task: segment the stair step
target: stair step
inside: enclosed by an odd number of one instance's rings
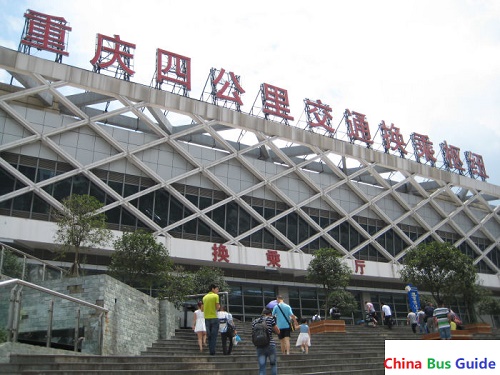
[[[251,342],[251,323],[238,323],[238,333],[244,339],[233,350],[232,356],[221,355],[222,349],[220,339],[218,339],[217,354],[213,356],[208,355],[207,350],[199,354],[196,336],[191,330],[183,329],[177,330],[175,337],[168,340],[159,340],[153,344],[139,356],[103,356],[70,354],[66,355],[34,355],[12,354],[9,364],[0,364],[0,373],[16,375],[52,375],[57,374],[80,375],[100,374],[107,375],[135,375],[139,372],[145,375],[172,375],[189,373],[189,375],[254,375],[258,368],[255,348]],[[309,354],[302,354],[294,344],[298,333],[292,333],[291,342],[292,346],[290,355],[282,355],[278,352],[278,368],[281,375],[299,374],[304,375],[338,374],[343,375],[381,375],[385,373],[382,362],[385,355],[384,348],[384,340],[411,340],[420,339],[420,335],[414,335],[409,327],[399,326],[390,331],[382,327],[346,326],[346,333],[326,333],[313,335],[311,339],[312,344]],[[499,339],[498,332],[491,335],[479,335],[474,339]],[[281,350],[277,341],[277,351]]]

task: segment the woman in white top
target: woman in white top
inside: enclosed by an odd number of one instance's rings
[[[204,351],[202,347],[207,345],[207,337],[206,330],[205,321],[202,302],[200,301],[198,304],[198,309],[194,312],[193,317],[193,323],[192,327],[198,338],[198,343],[200,352]]]
[[[221,335],[222,347],[224,355],[230,355],[233,347],[233,343],[232,339],[236,333],[232,316],[231,314],[225,311],[225,307],[221,305],[219,310],[217,314],[219,321],[219,331]]]

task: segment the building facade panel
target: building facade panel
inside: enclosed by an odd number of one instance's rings
[[[280,262],[278,277],[292,285],[295,278],[302,281],[306,296],[308,286],[303,277],[314,249],[330,246],[341,251],[359,286],[370,280],[386,283],[386,289],[399,288],[398,270],[407,250],[427,241],[449,241],[473,258],[490,289],[500,289],[499,277],[500,222],[499,213],[500,187],[307,131],[148,87],[19,54],[0,47],[0,68],[13,74],[42,77],[46,80],[34,95],[27,86],[0,85],[0,216],[9,228],[21,217],[31,227],[53,220],[51,210],[60,208],[60,200],[71,194],[92,194],[103,202],[110,227],[119,232],[142,228],[153,232],[159,240],[165,240],[174,259],[188,265],[215,265],[231,272],[239,268],[249,272],[242,282],[265,283],[278,276],[269,269],[268,251],[278,251]],[[50,248],[52,244],[46,233],[35,230],[28,235],[19,232],[2,229],[1,237],[28,249]],[[214,260],[213,245],[227,247],[229,260]],[[252,133],[255,137],[245,137],[245,142],[229,137],[227,131]],[[82,104],[89,97],[83,90],[105,98],[95,105]],[[43,91],[53,96],[54,103],[50,106],[36,96]],[[91,249],[96,256],[108,256],[110,249]],[[67,87],[71,95],[52,89],[53,84]],[[364,261],[363,273],[355,266]]]

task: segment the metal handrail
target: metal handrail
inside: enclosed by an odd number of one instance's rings
[[[100,313],[99,351],[102,356],[104,333],[104,329],[105,317],[109,310],[105,308],[74,297],[69,296],[59,292],[19,279],[11,279],[4,281],[0,281],[0,288],[4,287],[13,286],[11,293],[9,308],[9,315],[7,327],[9,333],[8,337],[9,341],[16,342],[18,337],[21,309],[20,307],[22,287],[28,287],[56,297],[70,301],[80,305],[94,309]],[[47,347],[50,347],[51,327],[49,322]],[[75,352],[77,349],[77,345],[79,340],[76,336],[75,341]],[[15,289],[19,286],[21,286],[18,291]],[[50,316],[50,323],[52,319]]]
[[[44,270],[43,275],[43,280],[45,276],[45,268],[50,268],[55,270],[59,272],[61,278],[66,274],[68,274],[68,270],[58,267],[48,262],[26,253],[18,249],[12,247],[4,243],[0,242],[0,275],[3,268],[4,254],[4,248],[19,255],[23,258],[23,265],[22,278],[24,281],[25,277],[26,265],[26,260],[29,259],[34,261],[37,263],[42,264]]]

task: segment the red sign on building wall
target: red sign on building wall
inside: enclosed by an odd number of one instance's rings
[[[389,149],[393,151],[399,151],[402,158],[408,153],[405,148],[406,146],[403,137],[400,133],[400,129],[391,124],[388,128],[383,120],[379,126],[382,135],[383,145],[385,152],[388,153]]]
[[[261,90],[263,109],[263,113],[265,114],[265,118],[268,119],[270,115],[280,118],[288,125],[288,120],[292,120],[294,119],[289,113],[290,111],[288,94],[287,90],[274,86],[265,83],[261,85]]]
[[[128,80],[135,72],[131,68],[131,64],[133,57],[133,52],[137,45],[121,40],[119,35],[115,35],[112,37],[101,34],[97,34],[96,50],[95,55],[90,62],[94,67],[94,71],[98,72],[102,69],[112,70],[116,75],[116,72],[123,72],[124,79]]]
[[[332,116],[331,113],[332,109],[327,104],[323,104],[321,100],[313,101],[305,98],[305,109],[308,119],[307,123],[311,128],[318,127],[323,127],[328,132],[332,134],[335,133],[335,129],[331,125]]]
[[[43,50],[55,53],[59,56],[59,58],[55,57],[57,62],[61,62],[62,56],[67,56],[70,54],[66,50],[66,34],[73,29],[67,25],[67,21],[63,18],[45,14],[31,10],[28,10],[24,15],[26,22],[21,40],[21,44],[28,48],[33,47],[37,48],[39,50]]]
[[[354,143],[354,141],[360,141],[365,143],[369,149],[373,142],[371,137],[369,125],[366,119],[366,115],[353,111],[352,113],[347,108],[344,114],[347,127],[348,133],[351,143]]]
[[[157,61],[156,76],[156,82],[157,88],[161,88],[161,86],[165,81],[174,87],[179,86],[184,96],[188,96],[187,94],[191,89],[191,58],[158,48],[156,56]]]
[[[68,56],[66,43],[67,35],[71,29],[64,18],[29,10],[24,14],[26,21],[20,44],[19,51],[30,54],[30,47],[56,53],[56,62],[62,62],[62,56]],[[95,72],[100,73],[102,69],[113,72],[114,76],[129,80],[135,72],[132,65],[136,45],[122,40],[119,35],[109,36],[97,34],[96,51],[91,61]],[[188,96],[191,89],[191,58],[158,48],[156,54],[156,89],[162,89],[163,83],[173,87],[172,92]],[[219,70],[211,68],[211,97],[214,104],[230,107],[233,105],[238,112],[243,104],[241,96],[245,92],[237,75],[224,69]],[[288,91],[263,82],[259,91],[262,101],[262,112],[267,120],[278,121],[287,125],[295,119],[290,113]],[[337,131],[332,125],[331,107],[320,100],[315,101],[304,99],[308,128],[324,128],[329,136],[333,136]],[[347,135],[351,143],[358,141],[365,143],[367,148],[371,148],[373,143],[366,115],[346,109],[342,118],[347,125]],[[392,124],[389,128],[383,120],[379,125],[384,152],[396,151],[403,157],[408,154],[404,140],[399,128]],[[416,162],[427,162],[434,166],[437,160],[434,154],[433,144],[427,135],[413,133],[409,136],[413,145]],[[455,171],[463,175],[465,170],[460,157],[460,148],[449,145],[445,141],[440,144],[445,168],[449,171]],[[482,156],[471,152],[465,153],[469,176],[473,178],[479,177],[484,180],[488,178]]]
[[[229,252],[226,246],[222,244],[213,244],[212,249],[213,261],[216,262],[223,262],[230,263],[229,256]]]

